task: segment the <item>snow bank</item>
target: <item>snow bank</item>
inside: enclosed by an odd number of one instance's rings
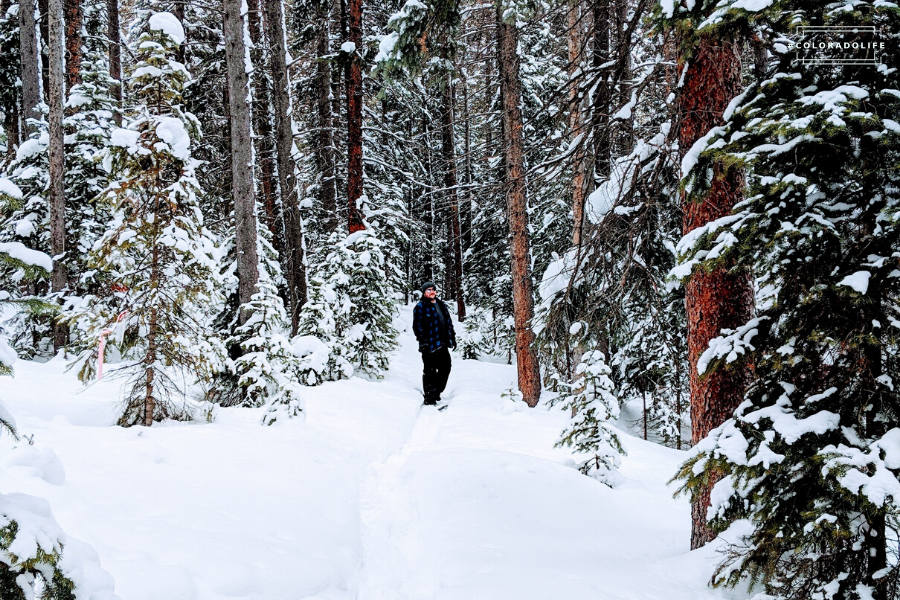
[[[25,468],[0,466],[4,489],[45,495],[64,531],[91,544],[116,582],[116,593],[127,600],[261,598],[268,600],[411,600],[661,598],[668,600],[713,600],[721,597],[706,585],[719,558],[714,545],[690,553],[690,505],[686,499],[673,499],[667,482],[686,455],[621,433],[628,455],[620,469],[624,482],[614,490],[578,472],[574,455],[554,445],[570,416],[560,407],[531,409],[501,396],[516,384],[515,366],[454,358],[444,413],[421,405],[421,360],[410,327],[412,306],[403,312],[401,342],[384,380],[370,381],[355,377],[304,389],[306,418],[267,428],[258,424],[265,408],[220,408],[215,423],[172,423],[128,430],[113,426],[120,382],[105,378],[85,390],[61,360],[43,364],[20,361],[16,378],[0,378],[0,393],[42,447],[52,447],[65,465],[66,480],[56,487]],[[316,339],[294,338],[293,351],[311,360],[323,347]]]
[[[185,39],[184,29],[178,19],[172,14],[168,12],[157,12],[150,16],[148,24],[151,31],[159,31],[171,38],[173,42],[179,45],[183,43]]]

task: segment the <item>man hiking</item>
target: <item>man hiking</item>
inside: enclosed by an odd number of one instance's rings
[[[414,309],[413,328],[423,360],[423,392],[425,405],[436,405],[441,399],[440,395],[445,389],[451,368],[451,359],[449,350],[456,348],[456,338],[449,310],[445,303],[436,297],[436,285],[432,282],[427,282],[421,287],[422,297]]]

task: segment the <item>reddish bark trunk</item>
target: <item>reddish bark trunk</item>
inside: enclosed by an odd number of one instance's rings
[[[73,86],[81,83],[81,75],[80,71],[82,59],[82,29],[83,19],[82,0],[65,0],[66,60],[66,74],[67,90],[71,90]]]
[[[363,195],[362,125],[362,106],[363,98],[361,60],[362,42],[362,0],[348,0],[348,24],[349,36],[348,41],[354,44],[355,49],[350,57],[347,74],[348,118],[348,200],[349,204],[348,227],[350,233],[365,229],[364,217],[359,205],[360,199]]]
[[[526,191],[526,176],[524,164],[523,116],[521,110],[521,89],[517,41],[518,33],[515,22],[505,22],[501,13],[501,5],[497,3],[497,23],[499,70],[501,85],[501,99],[504,129],[504,146],[506,169],[508,216],[510,231],[510,245],[512,264],[512,280],[518,384],[524,400],[532,408],[538,403],[541,391],[540,368],[533,346],[535,337],[530,324],[534,314],[532,277]]]
[[[686,285],[686,303],[688,322],[688,354],[690,369],[692,444],[696,444],[713,429],[732,416],[734,410],[742,401],[749,373],[739,369],[719,369],[700,378],[696,361],[707,348],[710,340],[724,328],[735,328],[747,322],[753,314],[753,292],[748,274],[729,274],[724,266],[711,272],[696,271]],[[681,118],[679,145],[682,155],[688,151],[696,141],[712,128],[723,123],[722,115],[728,104],[740,91],[741,73],[739,46],[735,43],[721,42],[704,37],[700,42],[686,74],[679,107]],[[733,169],[726,176],[721,165],[715,165],[712,187],[703,202],[685,202],[682,228],[685,234],[716,219],[730,214],[735,204],[742,199],[743,177]],[[698,549],[716,536],[706,521],[710,490],[715,481],[711,481],[693,504],[691,546]]]

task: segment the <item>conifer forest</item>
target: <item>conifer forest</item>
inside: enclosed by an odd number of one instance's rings
[[[504,600],[900,600],[900,360],[900,4],[888,0],[0,0],[0,376],[0,600]],[[441,351],[450,370],[446,391],[432,387],[430,354]]]

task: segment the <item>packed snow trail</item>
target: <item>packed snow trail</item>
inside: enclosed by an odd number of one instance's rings
[[[624,483],[614,491],[578,473],[569,451],[552,447],[567,419],[560,409],[530,408],[500,395],[516,384],[513,366],[454,358],[444,413],[421,405],[421,364],[410,329],[411,306],[400,319],[401,345],[384,380],[368,381],[357,378],[307,389],[307,419],[259,427],[260,409],[220,409],[215,421],[125,429],[114,426],[119,382],[105,380],[84,390],[59,359],[43,365],[19,360],[14,379],[0,377],[0,395],[34,445],[0,439],[0,492],[23,492],[47,498],[66,534],[91,544],[114,579],[121,600],[220,600],[238,598],[277,600],[695,600],[723,597],[706,586],[717,557],[713,548],[688,554],[690,511],[685,499],[674,500],[666,483],[684,454],[625,435]]]

